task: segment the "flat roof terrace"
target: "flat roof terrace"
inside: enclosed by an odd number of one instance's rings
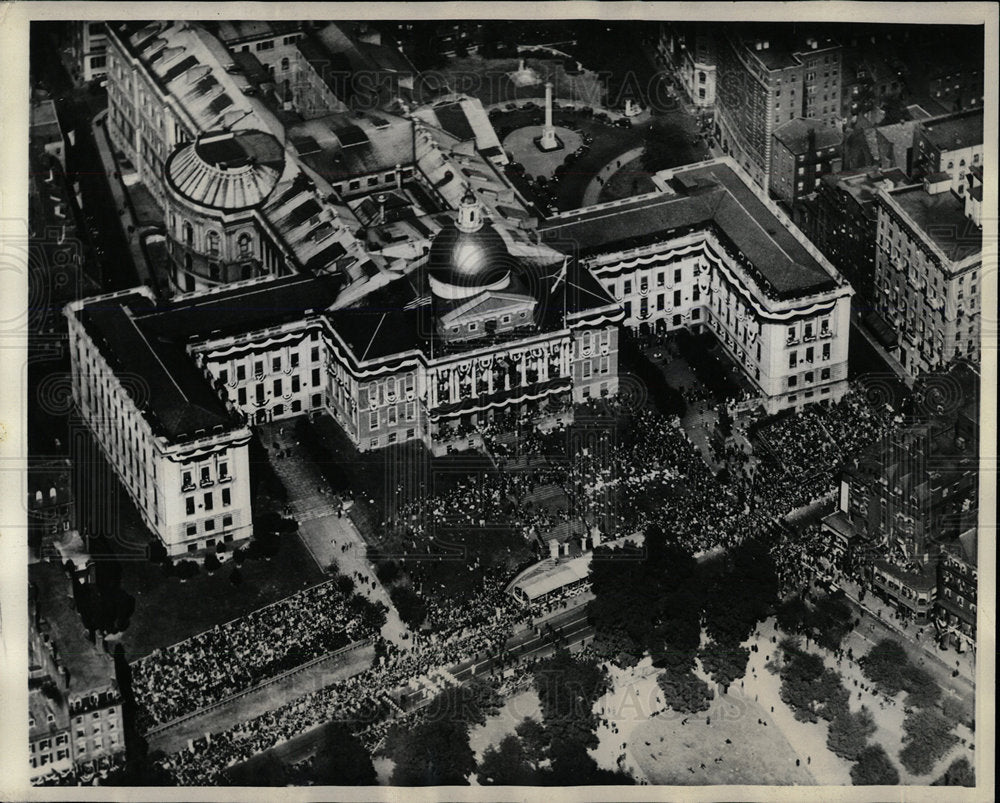
[[[545,243],[562,251],[583,256],[639,247],[676,236],[682,231],[714,226],[749,262],[780,298],[792,298],[835,288],[838,278],[826,269],[728,165],[717,163],[674,171],[669,183],[675,194],[648,195],[633,202],[558,216],[543,224],[540,232]]]
[[[965,216],[964,203],[959,197],[950,191],[929,195],[920,184],[889,192],[889,196],[915,224],[924,237],[936,246],[953,263],[982,252],[982,229]]]

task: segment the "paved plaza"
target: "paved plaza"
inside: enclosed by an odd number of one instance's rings
[[[296,439],[295,429],[291,421],[261,426],[261,437],[269,453],[271,463],[288,492],[290,515],[299,522],[299,537],[321,569],[325,570],[335,561],[341,573],[353,579],[358,591],[373,601],[381,602],[387,609],[387,620],[381,633],[385,639],[403,648],[411,645],[409,629],[402,622],[385,589],[377,579],[367,558],[365,541],[346,513],[346,506],[330,489],[325,479]]]
[[[568,128],[555,126],[555,134],[564,146],[557,150],[546,152],[539,149],[534,142],[542,135],[543,125],[535,125],[516,129],[503,140],[503,147],[515,160],[524,166],[526,174],[533,177],[542,176],[549,178],[553,176],[557,167],[562,164],[568,155],[576,150],[582,143],[582,135]]]

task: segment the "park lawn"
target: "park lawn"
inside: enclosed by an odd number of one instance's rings
[[[687,725],[681,725],[684,717],[668,711],[663,715],[649,718],[635,727],[629,740],[629,752],[652,785],[716,785],[739,784],[770,785],[814,785],[816,781],[805,766],[795,767],[796,753],[786,738],[774,724],[766,728],[759,726],[758,719],[770,719],[761,706],[745,697],[733,695],[717,695],[709,710],[687,718]],[[706,716],[711,716],[712,725],[706,725]],[[714,761],[718,756],[724,759],[719,764]]]

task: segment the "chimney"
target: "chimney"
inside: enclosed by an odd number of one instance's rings
[[[558,558],[559,552],[559,543],[554,539],[549,541],[549,545],[550,557],[554,559]]]
[[[594,547],[601,545],[602,541],[602,536],[601,532],[598,527],[594,526],[591,530],[591,534],[592,542]]]

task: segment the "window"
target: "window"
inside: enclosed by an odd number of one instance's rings
[[[246,405],[247,401],[247,392],[245,387],[240,387],[238,390],[238,405],[242,406]]]
[[[379,425],[379,416],[378,411],[373,411],[375,412],[370,413],[370,429],[377,429]]]
[[[218,465],[218,475],[220,480],[228,479],[228,462],[220,462]]]
[[[197,531],[196,525],[186,525],[186,537],[192,537],[196,535]]]
[[[831,355],[830,344],[828,343],[824,343],[822,349],[822,360],[829,360]]]
[[[387,425],[395,425],[397,422],[397,410],[395,406],[393,406],[388,408],[387,413]]]
[[[312,370],[311,375],[312,386],[320,386],[320,370],[317,368]]]
[[[185,497],[185,507],[187,515],[193,515],[195,512],[195,502],[193,496]]]
[[[290,66],[290,62],[288,57],[282,58],[280,63],[282,71],[288,71]]]
[[[229,506],[231,503],[231,488],[222,488],[222,504],[225,506]]]
[[[299,354],[296,352],[292,352],[290,355],[290,367],[294,369],[299,366]]]
[[[273,394],[276,396],[280,396],[282,393],[282,381],[280,378],[273,381]]]
[[[204,530],[207,532],[211,532],[215,530],[215,523],[214,519],[209,519],[204,522]],[[210,540],[206,542],[206,546],[212,546],[214,542]]]
[[[240,234],[237,241],[240,259],[247,259],[253,256],[252,252],[253,244],[252,238],[249,234],[245,233]]]
[[[415,403],[411,402],[406,404],[405,411],[405,416],[407,421],[411,421],[415,420]]]
[[[625,280],[623,287],[623,292],[626,296],[632,292],[632,282],[629,280]]]
[[[700,320],[700,308],[696,308],[691,311],[691,316],[693,320]]]
[[[470,322],[468,325],[468,331],[476,331],[478,328],[478,322]]]
[[[182,487],[190,487],[193,485],[192,478],[192,472],[188,471],[184,471],[182,479]]]
[[[241,381],[246,379],[246,367],[243,365],[239,365],[237,368],[237,379]]]
[[[293,376],[291,382],[291,392],[295,393],[299,392],[300,388],[300,380],[298,376]]]
[[[281,371],[281,357],[277,356],[272,359],[272,371],[277,372]]]
[[[197,542],[188,545],[187,550],[189,553],[193,553],[197,551],[198,546]]]
[[[788,378],[788,387],[791,388],[796,387],[797,383],[797,377],[793,376],[792,376]]]
[[[208,492],[203,495],[204,507],[207,512],[213,510],[213,496],[212,492]]]
[[[830,368],[822,368],[821,371],[821,380],[828,380],[830,377]]]
[[[682,302],[681,294],[681,290],[675,290],[673,296],[673,306],[680,306]]]
[[[789,354],[789,368],[793,369],[797,367],[797,352],[793,352]]]

